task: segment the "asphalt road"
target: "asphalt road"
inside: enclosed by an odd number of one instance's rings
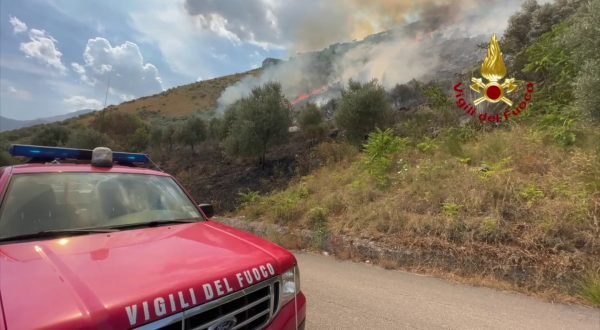
[[[308,300],[306,330],[325,329],[485,329],[588,329],[600,330],[600,309],[549,303],[522,295],[449,282],[445,280],[398,271],[386,270],[372,265],[336,260],[335,258],[312,254],[296,253],[300,265],[301,281],[301,288]]]

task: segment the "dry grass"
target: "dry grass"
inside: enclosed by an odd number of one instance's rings
[[[600,308],[600,271],[596,271],[594,272],[590,272],[588,276],[582,281],[580,293],[581,297],[592,303],[592,304]]]
[[[224,89],[233,84],[250,75],[256,75],[260,73],[260,69],[250,71],[198,82],[187,85],[177,87],[158,94],[119,104],[115,108],[119,111],[140,115],[149,114],[153,114],[168,117],[180,117],[189,115],[198,112],[204,112],[216,108],[218,99]]]
[[[434,256],[425,267],[435,268],[436,258],[447,258],[451,252],[455,269],[467,269],[461,274],[497,279],[540,292],[549,289],[554,292],[577,295],[577,281],[584,277],[587,269],[595,269],[600,263],[600,228],[598,223],[600,216],[600,156],[593,145],[585,141],[567,149],[546,141],[534,131],[526,127],[516,126],[510,129],[483,132],[460,146],[460,150],[449,146],[444,136],[424,142],[438,147],[424,149],[417,146],[423,141],[413,141],[414,147],[397,156],[397,163],[389,174],[391,184],[386,188],[379,187],[361,165],[361,154],[354,153],[345,158],[339,156],[327,146],[318,149],[330,153],[327,164],[309,176],[297,180],[286,190],[262,197],[255,203],[240,210],[242,214],[269,222],[315,229],[307,211],[317,207],[327,210],[328,218],[327,224],[329,232],[368,238],[390,246],[409,244],[411,248],[427,249]],[[599,130],[590,130],[587,138],[600,140]],[[436,252],[435,244],[446,246]],[[445,263],[446,271],[452,271],[452,266]]]

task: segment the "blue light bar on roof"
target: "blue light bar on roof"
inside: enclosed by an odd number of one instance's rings
[[[150,162],[148,155],[139,153],[131,153],[117,152],[113,152],[113,161],[120,163],[144,164],[149,164]]]
[[[66,159],[87,160],[91,160],[92,150],[66,148],[23,145],[14,144],[10,146],[9,153],[15,157],[24,157],[36,159],[48,159],[52,160],[57,159]]]
[[[25,157],[37,160],[51,161],[57,159],[66,159],[87,161],[91,161],[92,157],[92,150],[84,149],[77,149],[58,147],[51,147],[14,144],[10,146],[9,153],[14,157]],[[113,152],[113,162],[124,164],[150,164],[150,159],[146,154],[136,153]]]

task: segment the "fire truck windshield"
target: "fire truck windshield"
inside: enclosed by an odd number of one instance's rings
[[[42,174],[17,174],[10,183],[5,200],[0,210],[0,237],[5,238],[33,234],[41,232],[85,228],[118,227],[132,224],[155,223],[163,221],[186,220],[201,220],[202,218],[196,207],[172,178],[160,176],[133,174],[103,173],[41,173]]]

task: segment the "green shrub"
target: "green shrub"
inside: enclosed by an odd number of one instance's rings
[[[437,144],[433,142],[433,140],[427,137],[426,136],[425,141],[424,141],[416,145],[417,149],[424,153],[433,153],[434,150],[438,149],[438,145]]]
[[[374,177],[380,186],[386,186],[389,182],[388,174],[394,164],[394,155],[407,147],[407,140],[395,136],[392,130],[388,129],[384,131],[377,129],[374,133],[369,134],[368,142],[364,145],[365,151],[365,156],[364,165],[368,173],[373,177]]]
[[[322,227],[323,227],[325,223],[326,225],[328,212],[325,208],[321,207],[314,207],[309,210],[307,216],[311,227],[316,229]]]
[[[450,217],[457,217],[459,213],[459,211],[465,206],[451,202],[446,202],[444,203],[443,204],[443,208],[444,214]]]
[[[460,157],[456,159],[462,164],[469,165],[470,165],[472,161],[473,160],[469,157],[463,157],[465,158]]]
[[[482,223],[482,227],[483,233],[487,235],[491,235],[498,231],[499,225],[498,220],[493,218],[486,218]]]
[[[535,184],[529,184],[526,188],[519,193],[519,196],[524,199],[528,202],[528,205],[530,205],[536,201],[543,198],[545,195],[543,191],[538,188]]]
[[[511,157],[506,157],[508,158],[504,158],[497,162],[483,162],[481,168],[480,179],[486,180],[494,176],[503,174],[512,171],[512,168],[507,167],[512,161]]]
[[[238,192],[239,199],[240,205],[244,207],[249,206],[254,204],[258,201],[260,200],[260,193],[256,191],[250,191],[250,190],[246,192]]]
[[[272,210],[277,221],[283,223],[288,223],[297,219],[300,214],[299,205],[301,198],[297,193],[291,192],[283,192],[272,197],[270,201],[272,204]]]

